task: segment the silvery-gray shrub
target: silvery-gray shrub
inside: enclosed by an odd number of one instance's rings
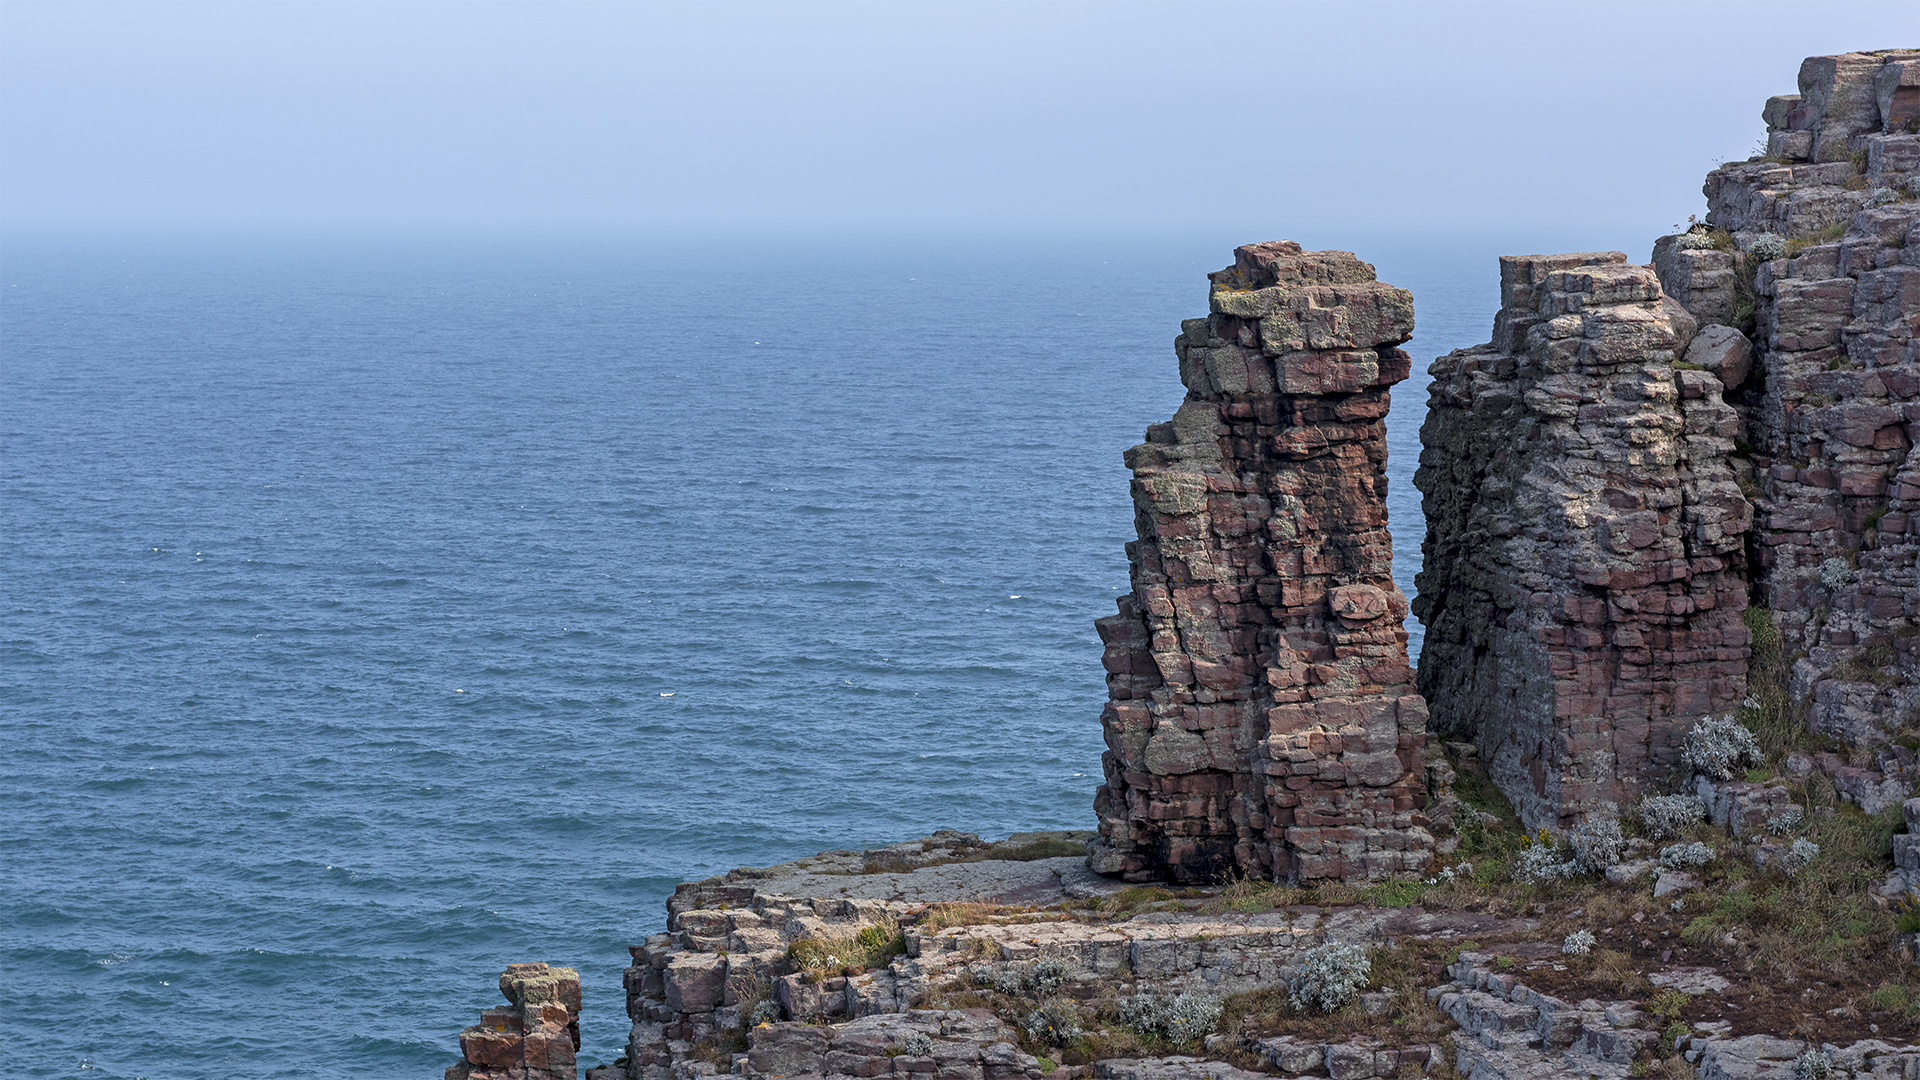
[[[1670,838],[1705,820],[1706,808],[1698,797],[1686,794],[1643,797],[1638,808],[1639,817],[1647,833],[1654,839]]]
[[[1761,234],[1753,240],[1748,251],[1761,261],[1770,261],[1783,257],[1786,253],[1786,239],[1778,234],[1769,232]]]
[[[1568,934],[1564,940],[1562,950],[1564,955],[1585,955],[1591,952],[1597,943],[1596,935],[1592,931],[1583,929]]]
[[[1568,838],[1577,867],[1584,873],[1599,874],[1620,862],[1625,840],[1617,817],[1599,816],[1589,819],[1571,832]]]
[[[1079,1038],[1084,1032],[1079,1024],[1077,1011],[1069,1002],[1056,1000],[1045,1003],[1022,1019],[1021,1025],[1032,1038],[1056,1046],[1064,1046]]]
[[[1524,849],[1515,860],[1511,872],[1512,879],[1527,883],[1542,884],[1554,881],[1570,879],[1579,872],[1579,864],[1573,859],[1563,857],[1557,843],[1549,841],[1536,843]]]
[[[1768,832],[1777,835],[1783,835],[1798,826],[1803,817],[1803,812],[1799,806],[1791,805],[1767,819],[1766,826]]]
[[[1681,756],[1681,763],[1691,770],[1721,780],[1731,780],[1739,768],[1756,766],[1762,763],[1763,756],[1754,734],[1735,720],[1732,713],[1719,717],[1709,716],[1696,723],[1688,735]]]
[[[746,1026],[750,1028],[761,1025],[779,1022],[780,1018],[780,1006],[772,1000],[762,1000],[756,1004],[749,1014]]]
[[[1189,992],[1180,994],[1170,999],[1162,999],[1150,993],[1142,993],[1122,1002],[1119,1011],[1122,1024],[1142,1034],[1159,1035],[1176,1044],[1187,1043],[1211,1033],[1217,1024],[1223,1009],[1223,1002],[1218,998]]]
[[[1693,841],[1671,845],[1661,850],[1659,860],[1662,866],[1671,869],[1679,869],[1704,865],[1717,857],[1714,848],[1707,844],[1699,841]]]
[[[1822,1051],[1809,1049],[1795,1060],[1793,1067],[1793,1080],[1831,1080],[1835,1075],[1835,1065],[1831,1056]]]
[[[1028,972],[1027,979],[1032,989],[1037,993],[1044,995],[1053,995],[1066,981],[1067,969],[1065,963],[1056,958],[1044,958],[1034,963]]]
[[[932,1045],[932,1038],[924,1032],[913,1032],[902,1039],[900,1044],[904,1054],[908,1056],[923,1057],[931,1053]]]
[[[1353,999],[1370,979],[1370,962],[1363,947],[1351,942],[1330,941],[1307,951],[1287,982],[1290,1005],[1297,1011],[1333,1012]]]
[[[1710,248],[1714,246],[1714,240],[1710,233],[1704,230],[1697,230],[1681,234],[1676,242],[1676,246],[1683,250],[1693,250]]]
[[[1815,842],[1804,837],[1794,840],[1791,844],[1786,858],[1783,862],[1788,873],[1794,873],[1810,864],[1820,853],[1820,846]]]
[[[1869,193],[1864,205],[1869,208],[1875,208],[1891,204],[1900,201],[1899,193],[1888,187],[1879,187],[1874,189]]]
[[[1829,589],[1836,589],[1853,581],[1853,569],[1844,558],[1831,557],[1821,563],[1818,573],[1820,582]]]
[[[1183,1044],[1212,1033],[1222,1013],[1223,1004],[1219,998],[1183,992],[1168,1003],[1164,1025],[1165,1035],[1174,1044]]]

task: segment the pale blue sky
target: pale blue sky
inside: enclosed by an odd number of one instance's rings
[[[1104,4],[6,3],[0,6],[0,225],[18,227],[573,230],[1227,230],[1239,236],[1524,231],[1552,221],[1647,238],[1702,207],[1700,177],[1720,158],[1745,158],[1760,137],[1763,98],[1792,90],[1799,60],[1809,54],[1920,43],[1913,4]]]

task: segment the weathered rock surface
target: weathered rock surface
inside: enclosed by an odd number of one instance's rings
[[[580,1044],[579,1019],[581,996],[578,972],[573,969],[541,963],[510,964],[498,983],[509,1007],[485,1010],[479,1024],[464,1029],[459,1039],[464,1060],[446,1070],[446,1080],[574,1080],[577,1074],[576,1054]]]
[[[1188,397],[1171,422],[1154,425],[1128,454],[1139,539],[1128,546],[1133,588],[1114,615],[1098,621],[1111,699],[1104,713],[1106,782],[1094,801],[1100,833],[1088,860],[1094,870],[1135,880],[1217,881],[1236,875],[1272,880],[1375,879],[1427,867],[1434,844],[1423,814],[1426,705],[1413,690],[1403,623],[1408,604],[1393,582],[1385,506],[1385,417],[1391,385],[1407,377],[1413,312],[1410,294],[1377,281],[1372,266],[1345,252],[1308,252],[1280,241],[1239,248],[1234,266],[1213,275],[1210,316],[1186,321],[1175,345]]]
[[[1502,304],[1491,343],[1436,359],[1418,473],[1428,528],[1415,612],[1427,626],[1419,677],[1437,732],[1474,739],[1482,760],[1529,828],[1569,826],[1586,813],[1617,813],[1677,758],[1685,733],[1703,716],[1736,708],[1744,698],[1748,642],[1743,548],[1752,513],[1727,462],[1739,424],[1715,375],[1673,365],[1688,341],[1651,268],[1629,265],[1620,252],[1501,258]]]
[[[834,1040],[897,1023],[922,1024],[940,1013],[925,1004],[938,988],[1030,984],[1043,964],[1063,997],[1093,1003],[1132,993],[1228,995],[1281,988],[1307,948],[1329,941],[1457,940],[1530,931],[1530,921],[1469,912],[1428,912],[1422,908],[1300,907],[1262,913],[1159,911],[1099,922],[1059,908],[1028,913],[985,910],[966,925],[903,932],[905,953],[872,970],[801,971],[789,949],[802,938],[847,938],[864,926],[887,925],[922,911],[929,903],[980,902],[1010,874],[998,860],[927,865],[911,870],[862,875],[819,873],[819,866],[870,865],[872,853],[836,852],[765,870],[744,870],[680,886],[669,903],[669,930],[636,947],[625,980],[630,1029],[626,1071],[633,1080],[686,1080],[696,1044],[747,1029],[757,1053],[770,1020],[767,1054],[803,1038],[794,1031],[827,1031],[809,1051],[826,1063]],[[733,1069],[771,1075],[843,1072],[839,1066],[763,1055],[758,1063]],[[884,850],[907,855],[955,847],[938,836]],[[1048,859],[1026,865],[1067,864],[1085,874],[1077,859]],[[1072,899],[1055,890],[1049,904]],[[1095,877],[1110,893],[1121,886]],[[846,1068],[880,1068],[867,1061]],[[1024,886],[1013,895],[1038,895]],[[841,890],[868,892],[855,899]]]
[[[1635,1060],[1660,1039],[1653,1020],[1631,1002],[1567,1001],[1532,990],[1512,976],[1486,967],[1491,957],[1465,951],[1447,971],[1454,983],[1430,989],[1427,995],[1461,1028],[1454,1036],[1455,1068],[1470,1080],[1528,1080],[1567,1077],[1605,1078],[1628,1077]]]
[[[1812,729],[1865,749],[1889,744],[1903,730],[1920,729],[1920,579],[1920,460],[1914,452],[1916,422],[1920,422],[1920,200],[1920,141],[1912,115],[1920,88],[1920,50],[1893,50],[1810,58],[1801,66],[1799,95],[1774,97],[1763,111],[1769,129],[1767,158],[1720,167],[1707,177],[1708,223],[1729,242],[1680,251],[1688,236],[1662,238],[1654,253],[1669,291],[1703,321],[1740,325],[1751,331],[1756,376],[1733,401],[1742,414],[1755,492],[1752,571],[1757,601],[1771,611],[1794,663],[1791,693],[1809,704]]]

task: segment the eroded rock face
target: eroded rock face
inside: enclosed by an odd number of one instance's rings
[[[1427,628],[1419,675],[1437,733],[1474,739],[1493,779],[1513,802],[1527,828],[1566,828],[1588,813],[1614,814],[1677,759],[1686,731],[1700,718],[1741,705],[1748,654],[1744,560],[1751,509],[1727,463],[1740,425],[1714,373],[1674,366],[1692,342],[1696,322],[1665,297],[1652,267],[1629,265],[1619,251],[1501,258],[1502,303],[1491,343],[1436,359],[1417,484],[1428,524],[1415,611]]]
[[[1769,157],[1717,168],[1704,185],[1718,248],[1679,251],[1686,237],[1663,237],[1654,253],[1670,290],[1701,320],[1732,324],[1752,336],[1755,375],[1730,401],[1740,410],[1751,451],[1734,462],[1750,473],[1756,511],[1752,566],[1755,602],[1770,610],[1793,668],[1791,696],[1808,702],[1812,730],[1862,748],[1886,747],[1902,734],[1920,733],[1920,612],[1920,460],[1914,449],[1920,404],[1920,141],[1920,50],[1810,57],[1800,69],[1800,94],[1771,98],[1766,107]]]
[[[1384,498],[1388,388],[1408,375],[1411,361],[1398,346],[1413,332],[1412,296],[1376,280],[1373,267],[1344,252],[1306,252],[1290,241],[1240,247],[1234,266],[1212,275],[1211,315],[1185,322],[1175,346],[1188,396],[1172,420],[1149,428],[1146,443],[1128,451],[1139,540],[1128,545],[1133,589],[1114,615],[1099,621],[1111,698],[1103,716],[1106,783],[1095,798],[1100,832],[1088,860],[1093,870],[1137,880],[1211,881],[1237,875],[1276,880],[1373,879],[1426,867],[1434,845],[1422,814],[1426,705],[1413,690],[1403,627],[1408,603],[1393,582]]]
[[[485,1011],[479,1024],[466,1028],[460,1036],[463,1061],[445,1071],[446,1080],[573,1080],[577,1075],[576,1055],[580,1044],[579,1019],[582,998],[577,970],[540,963],[510,964],[498,983],[510,1006]]]

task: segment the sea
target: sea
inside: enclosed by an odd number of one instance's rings
[[[1171,343],[1181,318],[1205,314],[1206,272],[1230,263],[1236,237],[585,237],[30,235],[0,243],[0,892],[0,1073],[15,1078],[439,1078],[508,962],[541,960],[578,967],[584,980],[583,1066],[621,1054],[625,948],[664,928],[664,900],[679,880],[956,828],[995,838],[1020,830],[1091,827],[1104,690],[1094,621],[1125,591],[1132,512],[1121,454],[1182,400]],[[1415,377],[1393,392],[1389,505],[1401,588],[1413,595],[1422,520],[1413,485],[1427,360],[1487,338],[1498,296],[1494,246],[1392,239],[1365,245],[1351,245],[1416,297]]]

